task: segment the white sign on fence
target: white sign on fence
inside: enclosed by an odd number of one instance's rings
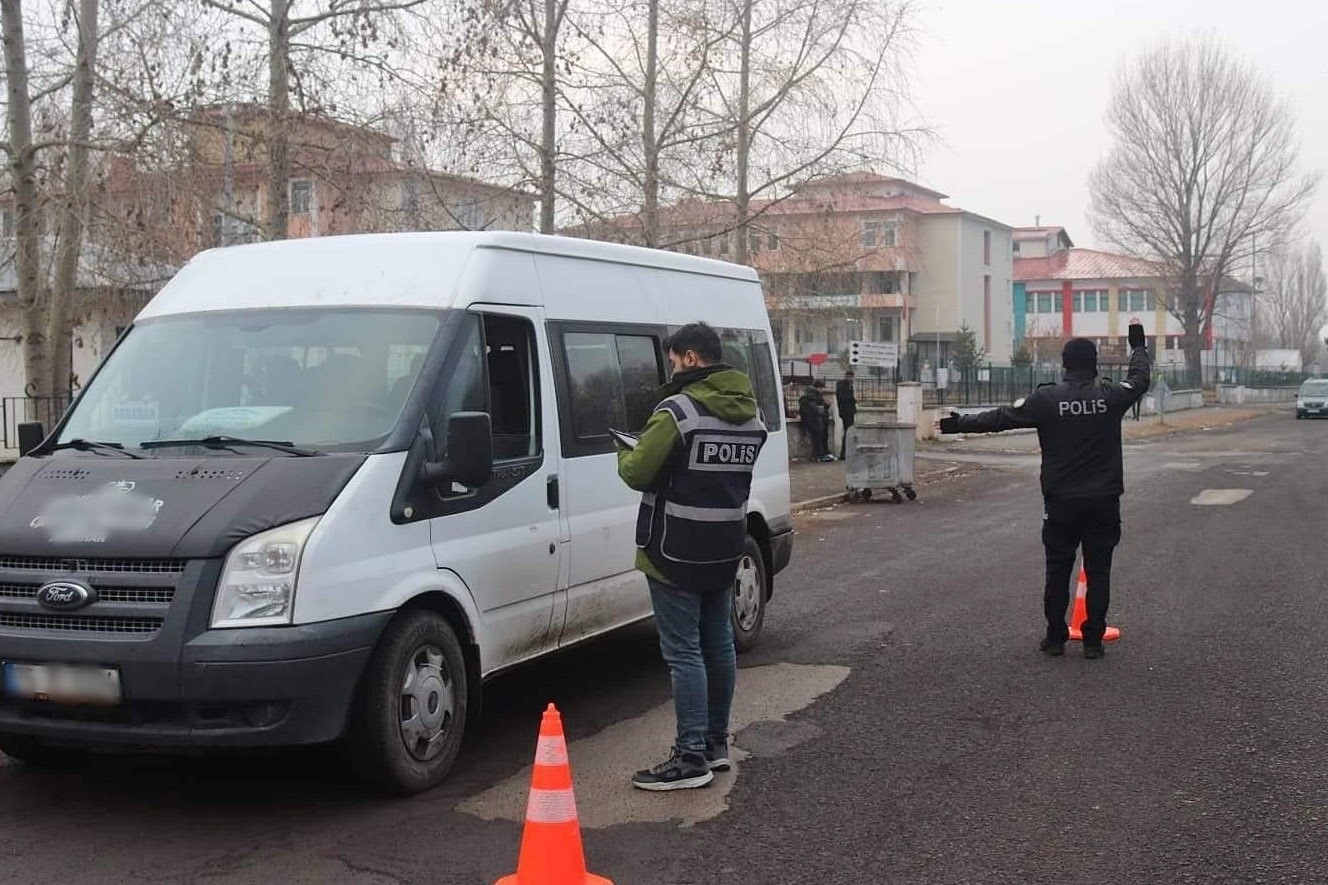
[[[849,345],[849,362],[853,365],[885,367],[893,368],[897,365],[899,356],[898,344],[894,342],[873,342],[851,341]]]

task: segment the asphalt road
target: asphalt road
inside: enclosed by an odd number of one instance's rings
[[[638,794],[626,786],[631,767],[656,761],[669,743],[667,679],[648,627],[627,631],[492,683],[484,720],[448,785],[405,802],[369,797],[339,779],[335,756],[319,753],[198,760],[112,759],[58,774],[0,763],[0,882],[345,882],[486,883],[515,869],[519,810],[541,706],[556,699],[567,719],[590,868],[620,883],[1113,882],[1323,882],[1328,873],[1328,674],[1322,637],[1328,629],[1328,424],[1272,415],[1229,429],[1153,440],[1128,446],[1124,541],[1118,550],[1111,620],[1124,634],[1101,662],[1039,655],[1041,557],[1034,461],[1022,456],[982,455],[908,505],[849,505],[801,518],[794,564],[780,579],[762,647],[742,659],[737,746],[749,756],[708,790],[668,796]],[[1211,490],[1248,490],[1215,498],[1237,502],[1206,507],[1190,502]]]

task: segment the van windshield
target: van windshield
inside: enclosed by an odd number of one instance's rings
[[[1301,389],[1300,396],[1328,396],[1328,381],[1311,381],[1304,384]]]
[[[87,440],[137,447],[148,441],[228,436],[277,440],[324,450],[370,450],[394,428],[441,322],[438,312],[351,310],[245,310],[244,311],[156,318],[136,325],[116,348],[78,402],[58,441]]]

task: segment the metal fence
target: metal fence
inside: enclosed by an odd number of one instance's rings
[[[63,393],[49,396],[33,397],[0,397],[0,449],[16,449],[18,445],[17,426],[27,422],[41,422],[48,433],[62,417],[74,399],[74,393]]]
[[[1001,366],[988,364],[973,366],[964,371],[951,370],[946,389],[939,389],[931,379],[922,381],[924,406],[940,405],[973,406],[1005,403],[1026,396],[1040,384],[1060,381],[1063,375],[1062,368],[1051,366]],[[1238,367],[1205,367],[1201,373],[1191,373],[1183,366],[1153,366],[1152,381],[1154,387],[1164,380],[1170,390],[1201,389],[1220,383],[1258,387],[1297,386],[1311,376],[1305,373],[1275,372]],[[854,377],[855,397],[860,404],[895,403],[900,381],[916,380],[889,370],[877,374],[865,369]],[[792,408],[811,378],[786,378],[786,398]],[[1129,367],[1122,365],[1099,366],[1099,374],[1116,382],[1124,381]],[[835,384],[843,375],[826,373],[817,377],[825,382],[827,395],[833,395]]]

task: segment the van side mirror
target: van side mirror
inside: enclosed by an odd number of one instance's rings
[[[26,455],[39,447],[45,438],[45,431],[42,422],[26,422],[17,424],[18,449],[21,457]]]
[[[447,420],[448,456],[445,460],[427,462],[421,466],[420,481],[427,486],[438,487],[456,482],[473,489],[485,485],[492,476],[493,464],[492,434],[490,414],[482,412],[457,412]]]

